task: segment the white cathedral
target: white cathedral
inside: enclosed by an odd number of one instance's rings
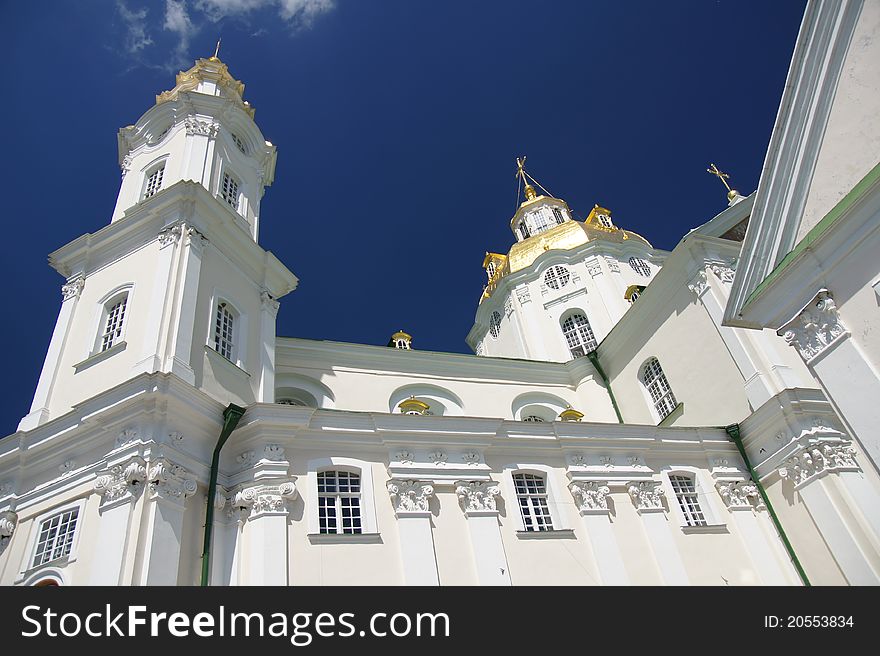
[[[240,83],[216,56],[198,60],[135,124],[119,130],[120,192],[110,223],[54,251],[49,262],[65,279],[60,310],[30,410],[14,434],[0,439],[0,584],[7,585],[863,585],[880,583],[880,69],[880,2],[810,0],[803,21],[758,189],[746,198],[731,189],[725,209],[683,237],[671,253],[657,249],[598,205],[579,221],[565,202],[543,191],[519,161],[522,202],[510,222],[514,243],[505,254],[489,252],[483,264],[488,278],[467,341],[476,355],[420,351],[406,332],[395,333],[386,347],[276,336],[278,302],[297,287],[296,276],[259,242],[261,196],[273,180],[277,149],[261,134]]]

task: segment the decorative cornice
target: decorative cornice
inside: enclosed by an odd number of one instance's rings
[[[827,290],[823,290],[793,319],[778,330],[777,334],[782,336],[788,344],[796,349],[804,361],[808,363],[827,349],[830,344],[838,337],[846,332],[840,321],[836,305],[831,295]]]
[[[61,290],[62,292],[63,301],[66,301],[72,298],[79,298],[84,287],[85,283],[85,279],[82,277],[77,277],[76,279],[70,280],[62,286]]]
[[[291,477],[290,479],[279,483],[258,485],[245,488],[236,493],[230,500],[230,507],[227,514],[231,517],[238,516],[239,521],[252,520],[265,515],[276,515],[289,513],[287,503],[294,500],[298,497],[298,491],[295,485],[296,477]]]
[[[152,499],[157,497],[182,504],[197,491],[197,482],[190,472],[183,467],[165,458],[161,458],[149,465],[148,479]]]
[[[441,466],[445,465],[448,459],[448,454],[444,451],[440,449],[437,449],[432,451],[428,454],[428,458],[434,465]]]
[[[145,461],[139,457],[135,457],[124,463],[118,464],[103,472],[100,472],[93,486],[94,491],[102,496],[101,506],[103,507],[123,501],[130,501],[136,499],[144,489],[144,484],[147,478],[147,470]]]
[[[392,479],[387,482],[387,489],[394,505],[394,510],[398,517],[410,513],[424,513],[429,511],[429,498],[434,495],[434,488],[432,484],[423,481]]]
[[[592,481],[572,481],[568,486],[581,513],[587,514],[598,512],[608,512],[607,496],[611,491],[604,481],[590,480]]]
[[[455,489],[457,497],[458,496],[463,509],[466,513],[486,511],[497,512],[495,497],[501,494],[500,486],[493,481],[457,481]]]
[[[755,507],[758,511],[766,508],[755,484],[751,481],[741,481],[718,481],[716,484],[718,491],[724,502],[729,510],[749,510]]]
[[[200,120],[194,116],[187,116],[185,120],[186,134],[189,136],[199,135],[197,136],[206,136],[212,138],[216,137],[221,126],[216,122]]]
[[[851,443],[839,440],[819,440],[805,446],[794,455],[788,458],[778,470],[779,475],[784,479],[794,484],[795,489],[799,489],[818,476],[827,472],[852,471],[859,471],[859,466],[855,458],[857,453]]]
[[[651,480],[652,481],[634,481],[629,483],[627,490],[635,507],[638,511],[653,510],[663,510],[662,498],[665,493],[660,482]]]

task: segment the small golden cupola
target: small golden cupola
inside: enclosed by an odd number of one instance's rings
[[[565,201],[554,197],[533,177],[524,169],[526,157],[517,158],[517,176],[519,184],[518,198],[521,192],[525,198],[519,206],[510,222],[510,227],[519,242],[547,231],[572,219],[570,208]],[[538,195],[534,186],[539,187],[544,194]]]
[[[392,335],[387,345],[389,347],[405,350],[412,350],[412,336],[405,332],[401,329]]]

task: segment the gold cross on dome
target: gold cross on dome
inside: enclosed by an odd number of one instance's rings
[[[723,172],[719,170],[717,166],[713,163],[711,163],[709,168],[705,170],[710,173],[714,175],[720,179],[729,192],[731,189],[726,179],[730,177],[729,174]]]
[[[514,177],[523,177],[524,173],[524,165],[526,160],[526,156],[516,158],[517,168],[517,172]]]

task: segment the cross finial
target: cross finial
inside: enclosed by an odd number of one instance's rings
[[[219,38],[217,42],[215,50],[215,52],[212,58],[214,59],[218,59],[219,50],[221,45],[222,38]]]
[[[712,174],[719,178],[725,186],[729,192],[731,189],[726,179],[729,178],[729,174],[723,172],[719,170],[717,166],[713,162],[706,171]]]

